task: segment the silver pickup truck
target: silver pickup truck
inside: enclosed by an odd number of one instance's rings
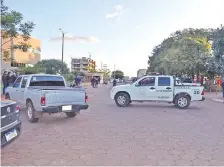
[[[5,98],[17,101],[20,106],[26,106],[27,110],[28,119],[30,123],[38,122],[39,118],[45,113],[53,114],[56,113],[63,112],[69,117],[74,117],[81,111],[79,110],[84,110],[88,108],[88,104],[87,103],[88,97],[86,93],[84,88],[81,87],[75,88],[66,87],[66,83],[63,77],[58,75],[38,74],[32,75],[23,75],[19,76],[11,87],[7,87],[6,91]]]

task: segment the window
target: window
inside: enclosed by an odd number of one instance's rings
[[[155,86],[155,77],[148,77],[146,78],[145,78],[139,82],[139,85],[142,86]]]
[[[17,78],[13,85],[14,88],[18,88],[20,84],[22,77],[18,77],[20,78]]]
[[[30,85],[31,86],[65,86],[65,84],[63,78],[59,76],[34,76],[31,78]]]
[[[158,77],[158,86],[170,86],[170,77]]]
[[[22,81],[21,86],[21,88],[25,88],[27,81],[28,77],[25,76]]]

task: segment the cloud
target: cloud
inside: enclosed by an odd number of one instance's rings
[[[119,16],[121,16],[124,12],[123,7],[121,5],[117,5],[115,6],[114,7],[114,11],[106,14],[105,16],[107,19],[114,18],[119,18]]]
[[[141,25],[137,25],[136,28],[136,29],[140,29],[141,27]]]
[[[116,11],[122,11],[123,9],[124,8],[120,5],[117,5],[114,7]]]
[[[97,37],[91,36],[86,37],[74,36],[68,35],[67,37],[67,34],[64,38],[64,40],[69,41],[73,41],[83,43],[95,43],[100,41]],[[58,41],[62,39],[62,37],[55,37],[53,38],[49,39],[52,41]]]

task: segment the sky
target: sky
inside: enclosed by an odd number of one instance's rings
[[[102,63],[106,64],[110,70],[118,69],[124,72],[124,76],[137,76],[137,69],[143,69],[148,67],[148,55],[150,55],[154,46],[159,44],[172,33],[183,28],[215,28],[224,23],[223,10],[224,0],[215,0],[211,1],[201,0],[40,0],[36,1],[22,0],[5,0],[5,4],[12,9],[22,13],[25,20],[33,21],[36,25],[31,35],[41,41],[41,59],[48,59],[52,58],[61,59],[61,34],[60,27],[65,33],[64,59],[70,68],[71,57],[88,57],[90,52],[92,58],[96,60],[99,69]]]

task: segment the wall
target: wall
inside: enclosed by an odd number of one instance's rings
[[[26,52],[20,51],[22,50],[14,49],[13,51],[13,55],[12,53],[15,62],[18,63],[31,64],[35,64],[40,60],[41,56],[41,44],[40,40],[36,39],[31,37],[28,41],[24,41],[22,37],[20,36],[17,37],[19,38],[13,39],[13,44],[16,45],[20,43],[20,42],[24,42],[31,45],[31,48]],[[11,42],[7,42],[7,43],[3,45],[2,50],[4,51],[8,51],[10,54],[10,58],[11,56],[11,49],[10,51],[11,46]],[[2,44],[3,43],[9,40],[10,39],[6,39],[2,40]]]

